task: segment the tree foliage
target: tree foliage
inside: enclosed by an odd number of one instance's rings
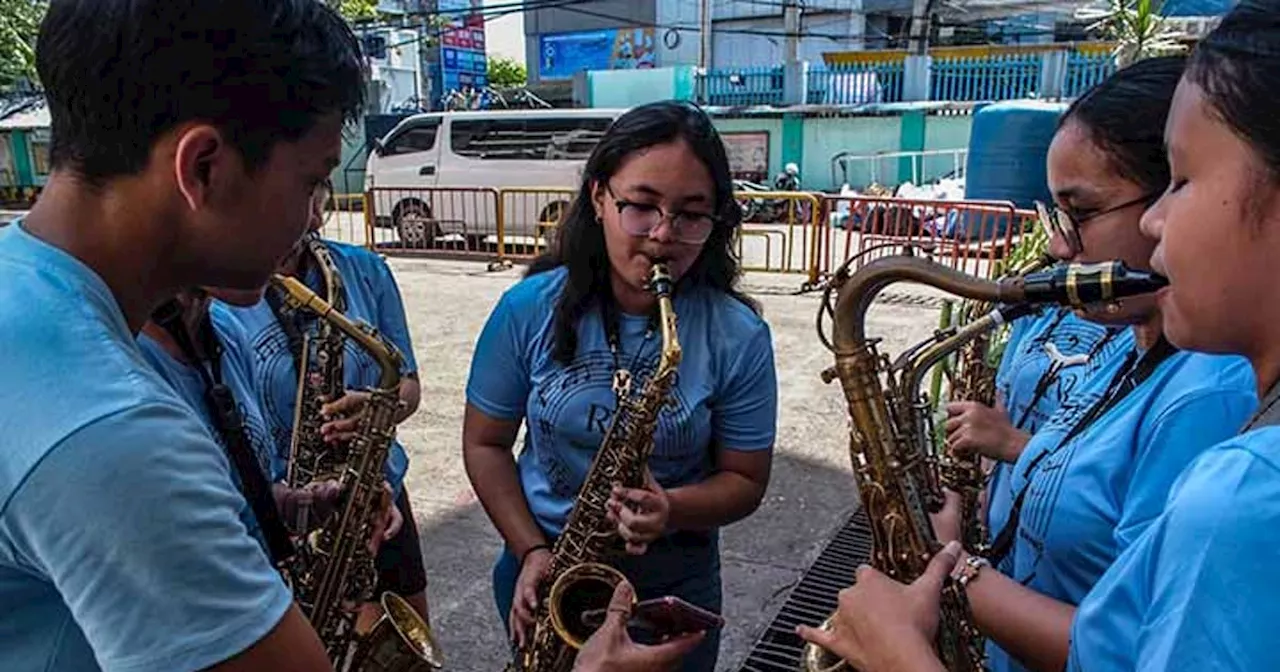
[[[9,88],[23,80],[36,81],[35,62],[35,44],[40,23],[47,8],[47,2],[43,0],[0,0],[0,90]]]
[[[1163,0],[1107,0],[1105,7],[1084,10],[1078,16],[1083,19],[1095,21],[1088,30],[1100,32],[1105,38],[1117,42],[1113,54],[1119,69],[1146,58],[1182,52],[1186,49],[1179,39],[1183,36],[1167,23],[1163,14]]]
[[[527,82],[527,71],[525,65],[507,57],[496,55],[490,55],[487,62],[487,73],[489,85],[495,87],[523,87]]]
[[[326,0],[328,5],[339,12],[350,22],[376,19],[378,15],[377,8],[378,0]]]

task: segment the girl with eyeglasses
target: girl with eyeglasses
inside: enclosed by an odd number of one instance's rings
[[[955,551],[941,554],[924,580],[906,588],[869,569],[859,572],[857,584],[843,595],[834,637],[803,633],[852,660],[861,671],[912,669],[921,659],[913,655],[918,631],[904,625],[936,618],[936,592],[914,601],[900,592],[936,590],[948,570],[967,598],[977,625],[990,638],[991,670],[1062,670],[1067,663],[1077,608],[1125,549],[1136,544],[1160,512],[1181,470],[1216,443],[1233,434],[1257,406],[1253,376],[1244,358],[1181,351],[1164,337],[1161,306],[1153,295],[1126,300],[1121,308],[1088,314],[1089,319],[1125,326],[1129,340],[1125,353],[1080,382],[1082,389],[1032,436],[1003,483],[1011,503],[1006,526],[998,531],[987,558]],[[1160,133],[1183,68],[1182,58],[1144,60],[1122,70],[1077,101],[1065,115],[1048,154],[1048,182],[1060,212],[1050,250],[1057,258],[1086,262],[1116,259],[1146,270],[1156,243],[1139,230],[1142,206],[1170,180]],[[940,542],[959,538],[953,501],[933,522]],[[898,629],[886,642],[873,642],[861,612]],[[912,657],[913,665],[886,665],[884,654]],[[1105,664],[1085,666],[1091,670],[1117,669]],[[915,612],[903,617],[903,605],[913,606]]]
[[[647,488],[615,491],[607,506],[628,554],[619,567],[635,586],[639,599],[672,594],[717,613],[721,610],[718,528],[754,513],[768,485],[777,418],[777,390],[771,334],[755,303],[735,288],[741,271],[731,243],[739,221],[725,149],[709,118],[695,106],[670,101],[636,107],[613,123],[585,165],[583,182],[549,255],[535,262],[524,279],[506,291],[489,317],[477,343],[467,388],[463,443],[465,466],[477,495],[506,544],[494,569],[494,592],[499,611],[517,644],[530,637],[538,584],[617,404],[611,381],[624,368],[641,386],[658,359],[660,338],[654,329],[655,300],[646,287],[654,259],[665,260],[676,283],[673,298],[683,356],[669,405],[660,412]],[[720,638],[713,630],[685,661],[685,670],[714,670]],[[515,460],[511,450],[522,424],[526,429],[525,445]]]

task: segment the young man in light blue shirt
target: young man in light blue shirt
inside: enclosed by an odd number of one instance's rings
[[[208,1],[194,0],[53,0],[39,35],[36,61],[51,112],[53,172],[39,201],[25,220],[0,232],[0,352],[4,353],[5,386],[0,389],[0,431],[6,438],[0,457],[0,625],[0,670],[329,670],[325,650],[238,514],[246,502],[233,483],[227,457],[197,416],[143,358],[133,337],[155,307],[180,289],[197,285],[258,288],[306,227],[309,195],[338,161],[343,121],[361,111],[364,70],[356,38],[336,13],[314,0]]]

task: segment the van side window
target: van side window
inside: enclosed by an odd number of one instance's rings
[[[430,150],[434,147],[438,128],[438,124],[416,126],[401,133],[391,140],[385,149],[384,155],[392,155],[405,154]]]
[[[452,120],[451,147],[455,154],[469,158],[499,160],[586,160],[613,119],[602,117],[565,117],[559,118]]]

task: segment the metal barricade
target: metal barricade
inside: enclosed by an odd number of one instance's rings
[[[377,187],[366,192],[364,205],[365,245],[386,254],[400,254],[488,260],[502,262],[503,219],[499,191],[493,188],[473,187],[391,188]]]
[[[499,252],[503,259],[527,260],[543,252],[553,239],[555,230],[569,210],[578,190],[570,188],[552,188],[522,187],[499,189],[502,217],[501,221],[502,227],[499,239]]]
[[[320,235],[327,239],[358,245],[368,246],[367,228],[363,212],[364,194],[335,194],[330,195],[330,201],[325,205],[324,220]]]
[[[819,236],[823,219],[823,204],[819,196],[806,192],[759,191],[737,191],[734,196],[742,211],[742,226],[736,241],[737,251],[744,270],[787,273],[804,273],[808,275],[808,284],[818,280],[816,264]]]
[[[859,265],[879,257],[900,254],[906,246],[929,254],[936,260],[964,273],[989,277],[998,270],[995,263],[1008,251],[1014,238],[1026,225],[1026,217],[1015,212],[1013,203],[1001,201],[946,201],[854,196],[826,196],[827,219],[820,242],[817,267],[819,276],[825,276],[851,256],[862,254]]]

